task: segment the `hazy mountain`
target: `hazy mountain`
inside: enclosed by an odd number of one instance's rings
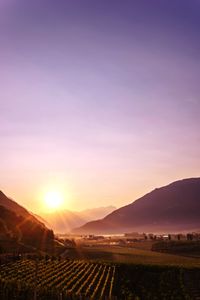
[[[58,211],[50,213],[42,214],[42,218],[47,222],[44,224],[48,224],[50,228],[51,228],[57,233],[65,233],[69,232],[72,228],[76,227],[81,226],[87,222],[87,219],[84,219],[79,216],[76,212],[68,211],[69,210],[65,210],[63,211]]]
[[[191,178],[177,181],[168,185],[154,190],[130,204],[116,210],[101,220],[90,222],[79,228],[77,228],[72,232],[81,233],[121,233],[129,231],[163,232],[167,231],[171,232],[187,230],[195,230],[200,228],[200,178]]]
[[[116,207],[112,206],[107,206],[105,207],[100,207],[89,209],[84,210],[77,213],[81,216],[81,217],[88,220],[88,221],[92,220],[96,220],[104,217],[109,214],[115,210],[116,210]]]
[[[41,222],[24,208],[9,198],[4,194],[0,191],[0,252],[27,251],[33,251],[35,248],[43,250],[46,250],[47,247],[53,246],[54,235],[52,230],[50,230]]]
[[[102,218],[116,209],[114,206],[108,206],[106,207],[102,207],[84,210],[79,212],[66,210],[62,211],[59,211],[51,213],[42,214],[42,220],[45,220],[46,222],[45,224],[56,232],[61,233],[65,233],[71,231],[73,228],[81,226],[86,223],[92,220],[94,220]]]

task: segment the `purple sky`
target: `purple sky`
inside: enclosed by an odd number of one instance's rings
[[[0,7],[0,152],[1,156],[0,189],[30,209],[40,211],[41,192],[45,187],[58,186],[66,191],[66,208],[79,209],[112,204],[118,206],[129,203],[150,190],[180,178],[200,176],[200,4],[200,0],[175,0],[171,1],[157,0],[100,0],[53,0],[0,0]]]

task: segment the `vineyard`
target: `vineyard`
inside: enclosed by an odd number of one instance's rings
[[[49,300],[88,299],[147,300],[165,299],[166,300],[193,300],[200,299],[200,268],[184,269],[180,267],[137,265],[100,263],[81,260],[39,260],[23,259],[15,262],[11,262],[1,265],[0,274],[0,300]]]
[[[112,298],[112,292],[115,274],[115,267],[108,264],[104,264],[92,263],[79,260],[79,261],[66,260],[60,261],[52,260],[45,261],[24,260],[1,266],[0,275],[0,299],[30,299],[35,297],[37,299],[80,299],[80,295],[84,299],[99,299]]]

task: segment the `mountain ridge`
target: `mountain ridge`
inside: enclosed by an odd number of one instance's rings
[[[53,231],[49,229],[26,209],[13,200],[9,198],[1,191],[0,194],[0,252],[5,253],[27,252],[39,250],[48,251],[54,251],[54,235]]]
[[[162,187],[155,189],[143,196],[137,199],[131,203],[116,210],[102,219],[87,223],[83,226],[79,228],[74,228],[73,233],[96,233],[100,234],[107,233],[120,233],[133,230],[142,231],[171,231],[193,229],[200,228],[200,180],[199,176],[194,178],[189,178],[176,181]]]
[[[11,198],[6,196],[1,190],[0,193],[0,205],[12,211],[16,214],[25,218],[31,219],[35,221],[41,223],[39,224],[44,226],[44,223],[39,220],[32,212],[30,212],[25,208],[21,205],[19,204]]]

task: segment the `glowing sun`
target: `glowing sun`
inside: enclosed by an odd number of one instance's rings
[[[54,210],[61,209],[62,205],[64,201],[64,197],[63,196],[60,192],[56,191],[49,191],[45,194],[44,199],[46,207],[50,210]]]

